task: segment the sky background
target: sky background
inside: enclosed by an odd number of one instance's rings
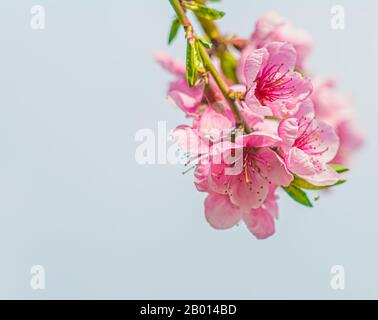
[[[169,49],[167,45],[167,34],[173,13],[167,0],[124,1],[120,0],[27,0],[2,0],[0,4],[0,196],[0,298],[61,299],[266,299],[317,299],[378,298],[378,274],[377,241],[378,210],[376,206],[378,113],[376,101],[378,61],[377,15],[378,2],[374,0],[303,1],[295,0],[236,1],[226,0],[215,6],[228,13],[220,23],[222,31],[248,37],[253,29],[256,18],[270,10],[275,10],[312,34],[316,46],[309,63],[311,70],[319,75],[338,77],[340,89],[352,95],[368,139],[364,148],[355,158],[348,183],[321,198],[313,210],[301,207],[282,194],[276,235],[265,241],[258,241],[242,226],[223,232],[212,230],[203,217],[203,195],[195,190],[191,173],[182,177],[183,167],[170,165],[139,166],[134,159],[136,146],[135,133],[144,127],[157,131],[157,120],[166,120],[170,129],[185,121],[182,114],[165,100],[169,78],[151,58],[155,51],[166,51],[178,58],[184,59],[184,35]],[[46,271],[46,290],[35,291],[30,288],[30,267],[43,264]],[[335,292],[330,286],[330,270],[333,265],[344,265],[346,273],[346,289]],[[331,6],[341,4],[346,9],[346,30],[338,31],[330,29]],[[38,3],[46,8],[46,30],[32,30],[30,8]]]

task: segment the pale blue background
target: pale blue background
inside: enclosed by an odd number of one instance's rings
[[[378,43],[376,17],[378,10],[378,1],[310,1],[245,1],[225,0],[219,7],[228,12],[221,24],[223,30],[249,36],[256,17],[274,8],[312,33],[317,45],[311,60],[311,68],[319,74],[338,76],[342,89],[353,95],[364,127],[370,138],[362,152],[356,157],[349,183],[339,188],[331,195],[324,196],[313,210],[302,208],[283,195],[280,204],[281,216],[275,237],[260,243],[241,226],[230,231],[216,232],[209,227],[203,217],[203,195],[196,192],[190,175],[183,177],[180,166],[138,166],[134,159],[136,131],[141,128],[157,129],[157,120],[166,120],[171,128],[183,121],[182,115],[165,101],[168,77],[151,59],[154,50],[167,50],[177,57],[183,58],[185,42],[181,39],[169,50],[166,41],[172,11],[167,0],[126,1],[122,0],[71,0],[51,1],[1,0],[0,6],[0,298],[236,298],[240,299],[261,298],[378,298],[377,224],[378,212],[376,207],[378,112],[377,99]],[[35,4],[45,5],[47,12],[47,30],[34,32],[30,27],[30,7]],[[46,291],[32,291],[29,285],[30,266],[40,264],[46,267]],[[330,29],[330,7],[340,3],[346,8],[347,28],[343,32]],[[330,287],[330,267],[341,263],[346,269],[346,290],[334,292]]]

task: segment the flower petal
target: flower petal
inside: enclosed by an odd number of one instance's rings
[[[298,120],[295,118],[288,118],[290,119],[283,120],[280,124],[278,128],[278,134],[279,136],[282,140],[282,147],[285,153],[293,146],[298,136],[298,131],[299,129],[298,124]]]
[[[301,177],[303,178],[307,181],[314,185],[319,186],[331,186],[335,184],[341,179],[341,175],[337,173],[334,169],[327,165],[325,165],[321,172],[311,176]]]
[[[286,164],[290,171],[309,182],[317,186],[328,186],[332,185],[336,183],[340,180],[341,176],[334,170],[332,168],[316,159],[316,157],[309,155],[303,151],[297,148],[292,148],[289,152],[286,158]]]
[[[316,158],[320,161],[325,163],[329,163],[330,161],[334,159],[339,149],[340,143],[339,137],[334,129],[329,125],[323,122],[317,122],[317,127],[320,133],[319,137],[313,141],[308,144],[307,148],[311,148],[311,154],[316,154]]]
[[[208,192],[209,190],[209,186],[208,179],[209,181],[210,164],[207,162],[200,162],[197,166],[195,171],[194,174],[194,182],[196,187],[199,192]]]
[[[289,186],[293,180],[293,175],[289,171],[285,163],[278,154],[269,148],[261,148],[258,153],[258,158],[262,160],[257,164],[260,170],[260,174],[266,179],[269,184],[273,183],[279,186]]]
[[[303,151],[298,148],[295,147],[291,149],[290,150],[285,158],[288,169],[292,172],[302,177],[310,176],[316,174],[317,172],[315,165],[311,156],[310,156]]]
[[[271,108],[262,105],[259,101],[255,95],[255,91],[256,85],[254,82],[247,91],[246,94],[245,99],[245,103],[250,110],[258,115],[266,117],[267,116],[272,116],[273,114]]]
[[[174,130],[171,135],[172,139],[177,143],[182,150],[188,153],[196,156],[208,153],[210,149],[209,144],[198,136],[198,132],[194,130],[190,127],[185,125],[181,125]]]
[[[271,65],[282,66],[282,69],[286,71],[289,70],[294,70],[296,63],[297,55],[293,45],[287,42],[271,42],[265,47],[269,53],[269,57],[268,64]]]
[[[253,84],[256,79],[258,74],[261,69],[263,63],[268,57],[268,51],[264,48],[256,50],[255,50],[250,53],[247,58],[245,62],[244,69],[244,75],[246,83],[248,89]]]
[[[242,216],[241,211],[235,206],[230,202],[228,197],[217,194],[210,194],[205,201],[205,212],[206,218],[208,222],[213,228],[221,230],[232,228],[234,226],[241,220]]]
[[[252,209],[260,208],[267,196],[269,192],[269,182],[260,175],[249,169],[247,175],[248,173],[248,178],[242,174],[241,175],[232,177],[230,183],[230,187],[229,194],[231,202],[240,208],[242,212],[248,212]]]
[[[173,74],[179,77],[185,77],[185,65],[181,62],[174,59],[166,53],[158,52],[154,54],[154,56],[155,60],[166,70],[172,74]]]
[[[274,218],[266,208],[262,207],[260,208],[251,210],[249,213],[244,215],[243,219],[246,225],[251,232],[257,239],[262,240],[267,239],[275,233],[275,225]]]
[[[282,141],[280,137],[276,135],[270,133],[259,131],[257,131],[247,135],[237,137],[236,142],[236,144],[242,146],[250,148],[257,148],[272,147],[276,146]]]
[[[297,103],[303,101],[308,98],[311,94],[313,90],[313,86],[310,78],[306,77],[302,77],[301,73],[296,72],[291,73],[291,79],[290,86],[291,86],[295,89],[293,93],[292,99],[288,99],[293,103]]]
[[[189,88],[185,79],[182,79],[177,81],[172,82],[168,91],[168,99],[171,101],[189,116],[193,116],[198,108],[202,100],[204,92],[204,88],[203,84],[199,84],[199,85],[192,88]]]
[[[212,142],[216,143],[224,136],[230,133],[232,126],[232,122],[228,118],[217,112],[211,108],[207,108],[201,115],[199,122],[199,129],[203,138]]]

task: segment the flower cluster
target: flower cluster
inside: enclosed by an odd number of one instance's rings
[[[210,225],[217,229],[228,229],[243,221],[256,238],[264,239],[275,233],[275,221],[278,217],[277,190],[282,187],[295,201],[311,208],[312,203],[304,190],[323,190],[343,183],[351,155],[362,143],[362,135],[355,123],[351,100],[337,93],[334,80],[314,80],[309,77],[306,62],[313,46],[311,38],[306,32],[294,29],[290,23],[275,13],[269,13],[258,20],[254,32],[249,40],[230,38],[216,39],[209,37],[213,44],[211,48],[204,39],[196,42],[196,37],[186,20],[184,27],[191,37],[188,46],[186,65],[176,61],[163,54],[157,54],[156,59],[174,78],[169,87],[168,98],[192,120],[191,125],[181,125],[174,130],[172,136],[189,157],[188,162],[195,167],[194,178],[197,189],[208,194],[204,204],[206,218]],[[191,5],[195,14],[203,19],[215,20],[205,16],[204,6]],[[234,64],[230,58],[235,48],[240,52]],[[195,82],[187,79],[195,68]],[[206,53],[214,64],[209,66]]]

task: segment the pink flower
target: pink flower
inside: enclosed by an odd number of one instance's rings
[[[332,161],[332,163],[347,166],[350,164],[351,158],[352,155],[363,146],[364,142],[364,138],[365,136],[361,128],[357,126],[355,119],[346,119],[340,123],[336,129],[336,131],[340,139],[340,147],[335,157]]]
[[[155,58],[164,69],[176,76],[176,80],[170,83],[168,93],[168,98],[182,110],[183,110],[188,117],[195,117],[195,122],[199,122],[198,119],[207,108],[211,108],[218,113],[222,114],[235,124],[235,120],[228,103],[212,77],[209,77],[209,83],[206,87],[203,82],[191,88],[190,89],[186,81],[185,66],[181,62],[177,61],[162,53],[155,54]],[[240,104],[240,110],[246,120],[250,126],[262,121],[262,117],[249,108],[244,105]],[[240,85],[235,85],[230,88],[236,91],[241,91],[245,90],[245,87]]]
[[[228,229],[233,227],[242,221],[246,224],[251,233],[255,235],[257,239],[265,239],[273,235],[275,231],[275,221],[278,217],[278,206],[276,202],[278,198],[275,194],[276,187],[271,187],[269,193],[264,202],[258,209],[252,209],[247,212],[242,212],[238,207],[231,203],[230,199],[224,195],[213,193],[209,194],[205,201],[205,212],[206,218],[209,224],[216,229],[221,230]]]
[[[236,206],[243,212],[250,212],[251,209],[261,208],[269,192],[270,185],[287,186],[292,182],[293,177],[287,169],[283,160],[271,148],[277,146],[281,141],[279,137],[261,132],[255,132],[248,135],[236,137],[236,143],[223,146],[214,146],[215,150],[222,150],[222,156],[221,161],[214,161],[210,157],[210,165],[208,171],[208,192],[222,194],[228,196],[232,204]]]
[[[193,155],[195,159],[196,159],[204,155],[208,155],[211,151],[212,145],[219,143],[224,143],[221,141],[229,139],[233,125],[232,121],[225,116],[211,108],[206,108],[194,121],[193,126],[183,125],[178,126],[172,133],[172,137],[180,147],[183,150],[189,154]]]
[[[204,85],[205,84],[201,83],[191,88],[188,86],[185,74],[185,65],[180,62],[176,61],[167,55],[163,53],[155,53],[155,58],[160,65],[166,70],[176,77],[176,80],[170,83],[168,93],[168,98],[190,117],[195,115],[198,109],[201,105],[204,94]]]
[[[349,165],[351,155],[363,146],[364,138],[364,134],[361,129],[357,126],[356,115],[350,98],[337,92],[336,89],[336,83],[331,79],[326,80],[319,80],[315,81],[313,94],[311,96],[316,114],[319,119],[331,125],[336,131],[340,139],[340,147],[336,156],[332,161],[333,163],[343,165]]]
[[[200,119],[200,124],[194,127],[180,126],[171,135],[183,150],[193,155],[191,159],[200,159],[195,174],[195,183],[199,191],[222,194],[229,197],[231,203],[237,207],[243,212],[249,212],[262,206],[269,192],[269,188],[274,185],[287,186],[292,182],[293,176],[287,169],[283,160],[272,148],[277,148],[282,141],[278,136],[262,132],[254,132],[248,135],[242,135],[235,137],[234,143],[231,137],[232,124],[226,118],[209,108]],[[214,134],[207,135],[210,131]]]
[[[285,161],[289,170],[312,184],[319,186],[329,186],[334,184],[340,180],[340,175],[327,164],[334,159],[339,147],[339,139],[334,129],[329,125],[323,122],[316,120],[311,100],[308,99],[301,105],[299,110],[294,117],[282,121],[279,126],[278,131],[279,135],[282,139],[282,149],[285,154]]]
[[[272,42],[288,42],[293,45],[297,53],[296,67],[302,70],[305,68],[305,61],[311,52],[313,47],[313,41],[310,35],[303,30],[294,28],[291,24],[277,13],[275,12],[269,12],[257,21],[255,30],[250,41],[242,53],[240,59],[238,72],[241,80],[244,80],[243,72],[245,61],[248,56],[253,50],[261,48]]]
[[[287,114],[295,112],[299,103],[303,101],[311,94],[312,88],[311,81],[307,78],[303,78],[302,75],[294,71],[296,60],[296,52],[293,46],[288,43],[273,42],[261,49],[255,50],[247,57],[244,68],[244,72],[247,89],[245,99],[246,104],[255,112],[267,116],[274,115],[280,118]]]

